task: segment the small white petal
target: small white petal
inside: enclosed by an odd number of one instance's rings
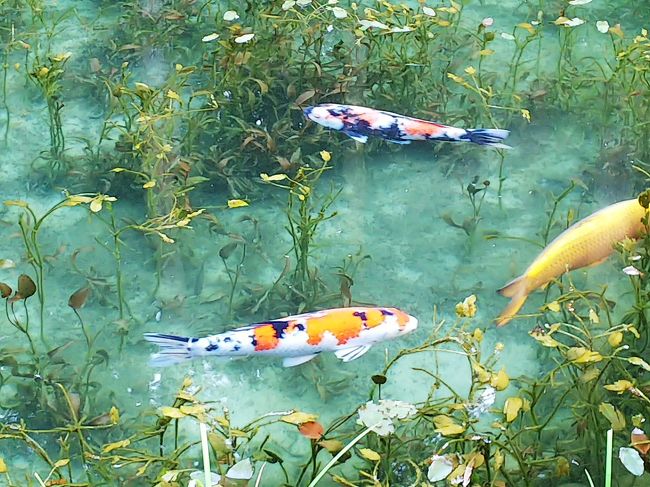
[[[484,27],[489,27],[493,25],[494,21],[494,19],[490,17],[487,17],[483,19],[481,23]]]
[[[413,29],[407,26],[403,27],[395,27],[391,28],[391,32],[396,33],[398,33],[411,32]]]
[[[641,275],[641,271],[635,267],[631,265],[626,267],[623,270],[624,273],[631,276],[637,276]]]
[[[331,25],[328,25],[326,29],[328,33],[333,31],[334,29],[333,25],[329,24]]]
[[[344,9],[340,7],[337,7],[339,6],[331,8],[332,12],[337,19],[342,19],[347,17],[348,16],[348,12]]]
[[[207,35],[202,38],[202,42],[209,42],[219,38],[219,34],[217,33],[214,33]]]
[[[223,20],[228,21],[232,21],[236,20],[240,18],[236,11],[230,10],[225,12],[223,16]]]
[[[338,2],[338,0],[328,0],[328,5],[336,5]]]
[[[303,7],[307,6],[311,4],[312,0],[297,0],[296,4],[302,7]]]
[[[432,458],[432,462],[427,472],[427,477],[430,482],[434,482],[442,480],[446,478],[452,472],[453,468],[453,463],[448,459],[444,456],[434,455]]]
[[[362,30],[365,30],[370,28],[389,29],[387,25],[377,21],[364,19],[359,21],[361,25]]]
[[[584,20],[577,17],[572,18],[563,24],[567,27],[575,27],[584,24],[585,22]]]
[[[239,36],[233,40],[235,41],[233,42],[240,44],[246,43],[253,39],[255,35],[254,33],[249,33],[251,34],[246,34]]]
[[[512,41],[513,40],[515,40],[515,37],[512,35],[508,33],[501,33],[501,37],[504,39]]]
[[[629,472],[636,476],[641,476],[644,472],[644,461],[640,456],[638,451],[632,448],[621,447],[619,450],[619,458],[621,462]]]
[[[435,17],[436,15],[436,13],[434,9],[426,6],[422,8],[422,10],[424,14],[431,17]]]
[[[240,461],[234,465],[227,471],[226,476],[231,479],[235,479],[248,480],[253,477],[253,467],[251,462],[249,458]]]
[[[606,21],[597,21],[596,24],[597,30],[602,33],[606,33],[608,32],[610,27],[608,22]]]
[[[282,5],[281,9],[285,11],[290,9],[297,4],[296,3],[294,0],[293,0],[286,0]]]
[[[570,0],[569,3],[569,4],[574,5],[584,5],[589,3],[593,0]]]

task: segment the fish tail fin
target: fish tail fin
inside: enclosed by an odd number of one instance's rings
[[[465,140],[481,145],[486,145],[492,147],[506,149],[511,149],[512,147],[500,142],[507,138],[509,134],[509,130],[497,129],[469,129],[465,138]]]
[[[496,291],[503,296],[511,298],[511,300],[496,320],[497,327],[504,326],[514,317],[521,308],[526,300],[529,294],[527,289],[525,276],[520,276],[512,281],[502,288]]]
[[[192,339],[188,337],[154,333],[144,333],[144,339],[161,347],[159,351],[151,355],[150,365],[156,367],[164,367],[188,360],[193,358],[192,348],[191,347]]]

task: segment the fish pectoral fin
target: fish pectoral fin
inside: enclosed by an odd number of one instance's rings
[[[344,362],[348,362],[356,359],[360,357],[370,350],[371,345],[363,345],[355,347],[341,349],[334,352],[336,357]]]
[[[348,136],[358,142],[366,144],[365,143],[367,142],[368,138],[367,136],[359,134],[355,132],[351,131],[344,131],[346,130],[342,131]]]
[[[398,140],[386,139],[388,142],[396,144],[403,145],[411,144],[411,141],[409,140]]]
[[[315,353],[316,354],[311,354],[302,356],[286,357],[283,360],[283,367],[292,367],[300,365],[306,363],[314,358],[319,354]]]

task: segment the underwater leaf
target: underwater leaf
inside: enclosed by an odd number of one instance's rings
[[[313,414],[297,411],[288,415],[280,417],[280,420],[286,423],[293,424],[299,426],[305,423],[310,422],[314,422],[318,417],[317,415]]]
[[[580,377],[581,382],[586,383],[591,381],[597,378],[600,374],[600,368],[599,370],[597,366],[589,366]]]
[[[15,262],[13,260],[9,259],[0,259],[0,269],[8,269],[15,268],[16,266]]]
[[[627,359],[629,363],[642,367],[645,371],[650,371],[650,364],[638,357],[631,357]]]
[[[7,206],[15,206],[25,208],[27,208],[29,204],[24,201],[20,200],[8,200],[3,203]]]
[[[640,455],[638,451],[632,448],[624,447],[619,448],[619,458],[621,462],[629,472],[636,476],[641,476],[644,472],[644,462]]]
[[[33,280],[29,276],[25,274],[21,274],[18,279],[18,291],[19,299],[26,299],[32,296],[36,291],[36,286]]]
[[[13,292],[10,286],[3,282],[0,282],[0,295],[2,298],[6,298],[10,296]]]
[[[334,454],[338,453],[345,445],[341,441],[332,439],[333,440],[320,440],[317,444],[326,449],[329,453]]]
[[[630,442],[633,447],[643,455],[647,455],[650,450],[650,439],[645,435],[644,431],[637,427],[635,427],[631,433],[631,440]]]
[[[311,89],[307,90],[300,95],[296,98],[295,103],[297,105],[301,105],[311,98],[316,94],[315,90]]]
[[[624,415],[610,403],[604,403],[604,402],[599,405],[598,409],[605,418],[609,420],[613,430],[615,431],[619,431],[625,428],[626,421]]]
[[[325,150],[321,150],[319,154],[324,162],[329,162],[331,159],[331,153]]]
[[[229,469],[226,474],[226,477],[233,479],[249,480],[253,475],[253,467],[251,462],[249,458],[247,458],[238,462]]]
[[[504,464],[505,459],[504,455],[501,450],[502,449],[497,449],[494,454],[493,456],[494,460],[494,468],[495,470],[499,470]]]
[[[59,468],[67,465],[70,463],[70,459],[68,458],[66,459],[61,459],[55,462],[53,466],[53,468]]]
[[[307,438],[314,440],[318,440],[322,437],[324,433],[324,429],[322,425],[315,421],[309,421],[301,424],[298,428],[300,433]]]
[[[254,38],[255,34],[253,33],[248,33],[250,34],[246,34],[236,37],[233,41],[238,44],[242,44],[247,43]]]
[[[142,188],[144,189],[148,189],[152,188],[156,186],[156,182],[154,179],[143,184]]]
[[[224,13],[223,18],[224,21],[233,21],[239,19],[240,17],[237,12],[232,10],[229,10]]]
[[[597,21],[596,24],[597,30],[601,33],[605,34],[609,32],[610,27],[608,22],[606,21]]]
[[[434,455],[432,458],[432,462],[427,471],[427,477],[430,482],[434,482],[442,480],[448,477],[453,469],[453,464],[451,460],[447,458],[447,456]]]
[[[430,7],[424,6],[422,8],[423,13],[428,16],[431,17],[435,17],[436,15],[436,13],[434,9]]]
[[[90,286],[86,286],[76,291],[69,297],[68,306],[74,309],[78,310],[84,306],[89,296],[91,295],[92,289]]]
[[[202,404],[188,404],[182,405],[179,409],[183,414],[195,416],[204,414],[207,410],[206,406]]]
[[[496,374],[493,374],[490,382],[491,386],[495,388],[498,392],[504,390],[508,387],[509,383],[509,378],[507,374],[503,368]]]
[[[280,181],[286,179],[288,176],[285,174],[277,174],[269,176],[269,175],[265,173],[260,173],[260,178],[265,182],[269,182]]]
[[[348,12],[344,9],[340,7],[336,6],[331,8],[331,10],[334,15],[337,19],[342,19],[347,17],[348,16]]]
[[[359,451],[362,457],[367,459],[371,461],[380,461],[381,457],[378,453],[373,450],[369,448],[360,448]]]
[[[236,208],[250,206],[248,205],[250,204],[243,200],[239,199],[229,199],[227,203],[228,207],[232,209],[232,208]]]
[[[7,473],[8,470],[5,462],[3,458],[0,458],[0,474],[5,473]]]
[[[128,439],[124,439],[126,440],[123,440],[104,445],[103,450],[102,448],[103,453],[108,453],[112,451],[117,449],[126,447],[126,446],[130,445],[130,440]]]
[[[239,244],[239,242],[231,242],[222,247],[219,251],[219,256],[224,260],[228,259],[233,252],[237,247]]]
[[[159,409],[160,414],[166,417],[172,418],[176,419],[185,417],[187,415],[180,411],[180,409],[173,407],[168,406],[164,406]]]
[[[591,322],[595,324],[599,324],[600,322],[600,320],[597,314],[594,310],[590,308],[589,311],[589,318]]]
[[[545,347],[556,348],[562,344],[553,338],[550,332],[549,333],[539,332],[533,330],[528,334]]]
[[[560,307],[559,303],[556,301],[554,301],[546,304],[546,308],[554,312],[559,312],[561,308]]]
[[[571,347],[567,350],[566,355],[567,359],[577,364],[594,362],[598,362],[603,359],[602,355],[598,352],[587,349],[583,347]]]
[[[604,388],[610,391],[616,392],[620,394],[635,386],[633,383],[627,380],[618,380],[613,383],[604,386]]]
[[[482,365],[477,362],[472,362],[472,368],[478,379],[480,383],[486,383],[491,381],[492,376]]]
[[[521,28],[528,31],[530,34],[534,34],[535,33],[535,29],[533,25],[527,22],[525,22],[517,25],[517,27]]]
[[[219,34],[217,33],[212,33],[202,37],[202,42],[210,42],[219,38]]]
[[[462,425],[455,422],[454,419],[446,415],[438,415],[433,418],[433,420],[435,427],[434,431],[439,433],[445,436],[451,436],[460,434],[464,432],[466,428]]]
[[[503,414],[506,416],[506,421],[510,422],[514,421],[517,417],[524,404],[523,400],[518,397],[510,397],[505,401]]]

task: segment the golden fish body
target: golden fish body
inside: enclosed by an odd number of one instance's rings
[[[608,258],[614,250],[614,245],[626,238],[638,238],[644,231],[642,220],[647,210],[641,206],[636,198],[610,205],[590,215],[571,226],[555,238],[535,259],[523,274],[498,291],[502,295],[512,299],[497,320],[497,325],[502,326],[509,322],[522,306],[531,292],[546,285],[564,273],[571,270],[599,264]]]

